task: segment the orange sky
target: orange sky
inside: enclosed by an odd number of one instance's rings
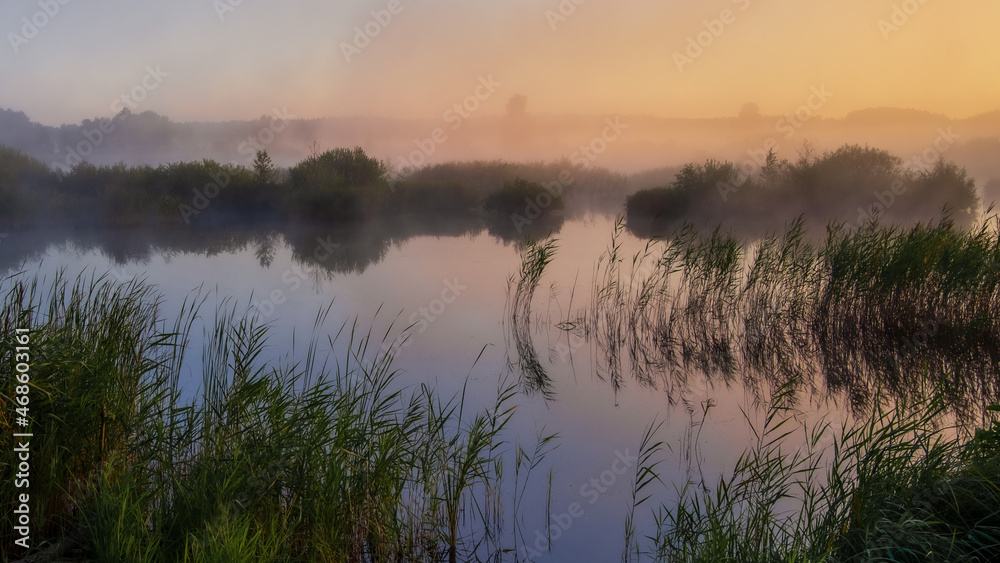
[[[863,1],[739,0],[668,2],[648,0],[506,0],[502,3],[449,0],[405,0],[264,2],[247,0],[230,9],[219,9],[236,0],[181,0],[167,4],[102,2],[68,3],[52,16],[41,16],[37,3],[3,3],[0,20],[8,44],[0,51],[0,106],[23,110],[34,119],[51,125],[109,114],[114,101],[138,88],[150,65],[169,75],[135,107],[164,114],[176,120],[251,119],[280,106],[301,118],[358,114],[432,118],[475,93],[482,77],[499,85],[477,101],[476,113],[501,114],[511,94],[526,94],[530,113],[641,113],[674,117],[734,116],[746,102],[756,102],[764,114],[784,114],[807,102],[813,86],[833,93],[818,113],[836,118],[856,109],[885,106],[923,109],[960,118],[1000,108],[1000,50],[993,30],[1000,18],[1000,3],[977,0],[867,0]]]

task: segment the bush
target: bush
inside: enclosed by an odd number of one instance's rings
[[[717,224],[722,223],[760,233],[778,222],[787,222],[799,216],[818,223],[833,221],[863,222],[877,213],[883,220],[904,222],[934,219],[946,207],[952,219],[964,224],[973,220],[978,203],[974,183],[963,169],[952,163],[940,161],[929,171],[915,171],[905,168],[903,160],[883,150],[855,145],[847,145],[817,158],[804,156],[794,163],[778,159],[772,152],[758,174],[748,177],[731,163],[709,160],[703,165],[685,165],[670,186],[639,191],[627,199],[627,215],[630,227],[645,236],[648,229],[655,230],[685,221]]]
[[[359,146],[352,150],[344,148],[339,148],[327,151],[321,154],[308,157],[290,170],[292,183],[296,188],[325,190],[349,187],[382,187],[386,185],[387,169],[383,162],[367,156]]]
[[[413,182],[401,182],[394,187],[394,196],[391,200],[393,205],[392,211],[404,213],[469,216],[482,206],[482,200],[475,191],[462,184],[454,182],[442,184],[421,183]]]
[[[290,207],[294,214],[309,220],[350,220],[366,217],[379,211],[385,203],[388,191],[387,168],[383,162],[367,156],[361,148],[352,149],[338,148],[307,158],[290,169],[291,190],[288,195],[291,199]]]
[[[535,219],[530,215],[549,214],[563,209],[563,202],[561,197],[555,197],[541,184],[518,178],[511,182],[505,182],[502,187],[489,194],[483,204],[483,208],[486,213],[493,216],[508,217],[512,215],[522,215],[529,219]]]
[[[41,162],[13,149],[0,146],[0,224],[17,225],[28,221],[29,217],[37,213],[41,202],[32,197],[30,192],[49,188],[56,180],[55,175]]]

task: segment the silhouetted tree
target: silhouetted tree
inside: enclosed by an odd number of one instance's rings
[[[760,117],[760,107],[755,103],[749,102],[744,104],[739,113],[739,118],[744,119],[752,119]]]
[[[518,118],[522,117],[526,114],[527,98],[526,96],[519,94],[515,94],[509,98],[506,107],[506,112],[509,117]]]
[[[258,183],[264,185],[269,184],[273,181],[275,173],[275,168],[268,154],[265,150],[258,150],[252,164],[252,168],[254,175],[254,180]]]

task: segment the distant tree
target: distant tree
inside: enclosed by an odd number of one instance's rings
[[[766,185],[774,186],[781,179],[782,171],[786,169],[788,165],[787,161],[780,160],[773,149],[769,149],[765,163],[761,170],[761,177]]]
[[[274,180],[275,172],[275,168],[270,157],[265,150],[258,150],[252,164],[252,168],[254,175],[254,180],[260,184],[269,184]]]
[[[309,156],[313,157],[317,157],[322,153],[321,146],[319,142],[314,139],[309,146]]]
[[[519,94],[515,94],[509,98],[506,105],[506,109],[508,116],[516,118],[522,117],[526,114],[527,98],[526,96]]]
[[[744,119],[751,119],[760,117],[760,107],[755,103],[749,102],[744,104],[739,113],[739,118]]]
[[[946,208],[951,219],[964,224],[971,223],[980,204],[974,180],[969,177],[965,169],[952,162],[939,160],[931,170],[920,172],[912,189],[913,194],[904,200],[911,204],[908,211],[924,218],[932,218]]]
[[[642,190],[629,196],[626,201],[626,215],[628,220],[634,224],[641,216],[669,222],[706,214],[710,215],[720,209],[719,202],[730,202],[729,207],[740,206],[735,200],[742,199],[743,194],[754,189],[753,180],[742,181],[739,169],[731,162],[710,159],[702,165],[688,164],[679,170],[669,187]]]

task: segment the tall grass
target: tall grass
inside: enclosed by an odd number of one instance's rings
[[[727,474],[710,484],[700,469],[688,473],[688,482],[675,485],[676,503],[663,503],[653,485],[662,481],[657,469],[663,447],[653,423],[644,434],[625,523],[623,560],[700,561],[991,561],[1000,558],[1000,418],[989,418],[970,440],[963,425],[945,426],[956,406],[956,379],[942,368],[957,361],[954,348],[936,344],[919,357],[923,368],[909,392],[901,392],[891,371],[867,383],[870,393],[854,421],[837,428],[824,421],[810,427],[793,408],[811,370],[827,368],[829,348],[864,350],[885,345],[901,330],[888,323],[888,296],[865,288],[887,283],[886,274],[867,266],[876,283],[858,273],[853,279],[832,268],[842,254],[877,233],[898,256],[911,240],[926,237],[955,253],[986,249],[996,245],[996,230],[954,231],[949,222],[902,231],[870,225],[854,233],[832,228],[825,246],[807,240],[801,223],[795,223],[782,235],[768,238],[751,247],[718,232],[704,238],[690,229],[664,244],[659,255],[651,242],[623,269],[619,224],[607,253],[600,259],[590,308],[560,326],[592,335],[604,349],[610,374],[655,358],[661,367],[693,361],[704,367],[728,365],[725,369],[775,370],[763,423],[753,428],[755,441]],[[941,265],[940,283],[915,275],[896,295],[915,304],[944,294],[965,300],[984,292],[969,316],[953,313],[942,320],[942,331],[990,330],[977,322],[976,313],[996,306],[996,292],[988,273],[972,268],[955,272]],[[530,245],[523,253],[521,275],[511,277],[508,308],[530,323],[530,297],[551,256]],[[648,543],[639,540],[639,507],[654,502],[653,533]],[[687,437],[688,462],[697,464],[699,434],[692,410],[692,427]],[[984,396],[960,398],[984,414],[1000,412],[1000,407],[983,407]],[[846,316],[853,328],[834,337],[824,331],[828,323],[843,323]],[[863,325],[872,343],[858,343],[858,333]],[[920,263],[933,264],[934,254],[918,254]],[[898,357],[914,352],[897,347],[888,351]],[[902,307],[897,322],[912,322]],[[713,403],[703,403],[702,421]],[[619,346],[617,366],[612,346]],[[859,303],[852,311],[846,299]]]
[[[948,405],[940,393],[912,404],[878,405],[868,417],[835,433],[828,423],[811,428],[800,425],[787,405],[787,386],[775,398],[757,435],[756,444],[740,458],[731,474],[720,479],[713,489],[703,491],[685,485],[676,504],[659,508],[651,556],[662,561],[769,561],[808,562],[835,561],[991,561],[1000,556],[1000,420],[996,419],[969,440],[958,439],[959,429],[937,426]],[[785,439],[801,431],[800,447],[790,449]]]
[[[947,220],[904,228],[870,223],[854,230],[832,224],[825,239],[809,239],[801,220],[791,223],[783,233],[748,243],[718,231],[705,235],[688,226],[666,239],[652,240],[629,260],[621,248],[622,220],[617,224],[611,245],[598,261],[590,305],[562,328],[589,336],[601,352],[604,369],[617,389],[626,371],[645,384],[664,384],[670,397],[682,396],[691,374],[703,374],[727,384],[737,380],[766,402],[769,391],[790,383],[801,390],[842,392],[854,406],[868,405],[877,387],[910,398],[924,396],[946,372],[950,374],[947,391],[955,406],[970,417],[982,408],[978,397],[1000,398],[996,366],[1000,361],[1000,219],[993,215],[974,230],[960,229]]]
[[[505,304],[504,322],[509,324],[509,329],[504,332],[510,335],[515,346],[518,371],[525,389],[534,392],[539,392],[548,398],[552,398],[550,378],[539,360],[531,339],[531,308],[534,295],[545,269],[552,262],[557,246],[555,240],[539,241],[527,240],[520,251],[521,263],[520,271],[510,276],[507,285],[507,298]]]
[[[498,509],[484,508],[499,498],[502,433],[512,414],[513,387],[501,384],[494,406],[474,413],[466,408],[464,395],[445,399],[427,387],[401,391],[389,355],[371,354],[380,347],[354,324],[326,339],[332,349],[337,338],[348,338],[349,355],[339,358],[334,369],[317,369],[318,332],[303,364],[274,365],[261,361],[269,331],[230,302],[219,306],[206,331],[202,383],[196,397],[186,399],[181,383],[186,345],[204,302],[188,299],[172,324],[165,321],[157,294],[141,280],[121,285],[99,277],[43,281],[17,276],[5,280],[3,334],[18,328],[31,328],[31,483],[32,545],[55,544],[80,556],[103,561],[334,561],[465,560],[500,553]],[[0,447],[12,453],[11,388],[5,385]],[[9,526],[0,532],[0,550],[5,561],[22,556]],[[3,510],[11,514],[16,491],[10,478],[0,485]],[[12,382],[12,346],[3,347],[0,377]]]

